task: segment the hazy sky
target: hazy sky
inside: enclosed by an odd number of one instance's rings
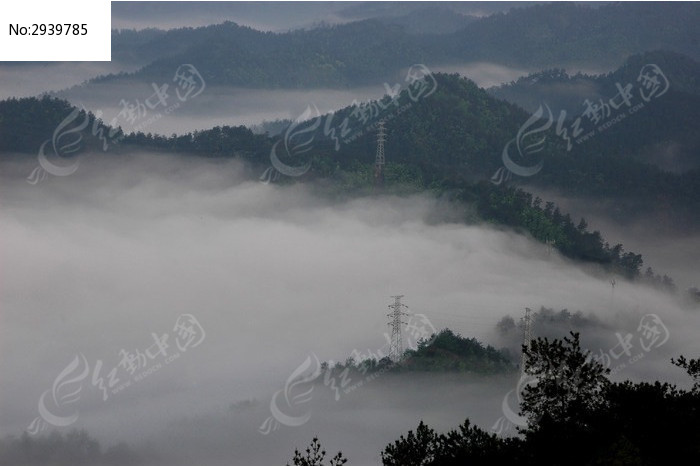
[[[182,27],[196,27],[230,21],[264,31],[283,31],[295,28],[306,27],[322,21],[330,23],[347,22],[342,17],[342,10],[354,2],[112,2],[112,29],[138,29],[151,28],[168,29]]]
[[[384,16],[402,16],[415,9],[440,7],[451,9],[465,15],[483,16],[515,7],[521,7],[540,2],[365,2],[293,2],[112,2],[112,29],[127,29],[195,27],[230,21],[263,31],[283,31],[313,26],[321,22],[331,24]]]

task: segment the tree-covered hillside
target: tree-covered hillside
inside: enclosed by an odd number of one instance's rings
[[[70,148],[63,155],[78,154],[87,149],[94,149],[102,146],[105,141],[119,141],[123,135],[120,129],[106,126],[92,113],[73,106],[67,101],[47,96],[15,99],[0,101],[0,157],[5,153],[17,152],[36,155],[45,140]]]
[[[370,358],[359,361],[350,358],[344,363],[338,363],[332,367],[325,363],[323,368],[337,374],[347,370],[369,374],[377,372],[391,372],[395,373],[414,372],[461,372],[481,375],[513,372],[516,368],[510,355],[504,351],[482,343],[476,339],[463,337],[449,329],[444,329],[425,340],[418,341],[415,349],[409,349],[405,350],[400,361],[394,362],[387,357],[379,358]]]
[[[235,157],[248,161],[260,174],[271,169],[273,147],[277,163],[293,169],[301,167],[298,177],[280,176],[277,182],[320,181],[345,196],[371,193],[374,188],[373,168],[377,122],[385,120],[389,140],[386,151],[385,189],[389,192],[395,189],[411,192],[430,190],[448,194],[457,201],[475,206],[482,219],[520,229],[542,242],[553,241],[556,248],[572,259],[597,263],[611,272],[634,278],[639,277],[643,262],[641,256],[607,244],[600,233],[588,231],[586,223],[562,213],[551,203],[545,203],[524,192],[508,187],[508,183],[495,188],[488,180],[501,165],[504,146],[515,137],[529,115],[519,107],[494,98],[470,81],[455,75],[437,74],[417,95],[414,89],[405,89],[395,97],[343,109],[333,114],[317,116],[295,124],[278,137],[270,138],[243,127],[220,127],[188,134],[165,137],[140,133],[128,135],[110,150],[150,149],[209,157]],[[700,201],[700,171],[696,170],[679,175],[673,174],[631,158],[624,142],[611,147],[591,145],[568,153],[564,142],[551,128],[541,154],[543,165],[542,171],[528,178],[514,178],[513,182],[525,181],[539,187],[557,187],[567,194],[632,200],[649,212],[665,208],[670,201],[679,212],[692,211]],[[65,102],[45,98],[12,100],[0,103],[0,117],[4,123],[0,139],[0,152],[24,151],[35,155],[39,142],[51,137],[53,127],[70,108]],[[90,129],[83,128],[86,138],[90,138]],[[92,136],[93,144],[101,141]]]
[[[595,465],[599,464],[642,465],[672,464],[700,461],[700,431],[695,427],[700,421],[700,360],[680,357],[672,363],[685,371],[693,381],[692,389],[683,389],[665,382],[611,382],[607,377],[610,371],[581,348],[578,333],[561,340],[535,339],[526,350],[525,373],[519,385],[520,413],[527,426],[519,429],[519,436],[500,436],[471,423],[469,419],[459,426],[445,433],[438,433],[421,420],[416,428],[386,446],[381,455],[383,466],[440,466],[510,464],[515,465]],[[325,455],[318,438],[314,438],[305,456],[298,450],[291,461],[296,466],[324,466]],[[346,458],[340,452],[331,461],[330,465],[352,464],[352,457]]]
[[[506,464],[524,465],[547,464],[583,465],[604,464],[661,464],[700,460],[700,431],[694,427],[700,420],[700,361],[680,357],[674,364],[685,370],[694,382],[693,389],[685,390],[664,382],[611,382],[606,378],[610,371],[590,358],[580,346],[578,333],[562,340],[535,339],[526,353],[526,374],[533,380],[523,386],[520,411],[527,420],[527,427],[521,429],[521,437],[501,437],[471,424],[468,420],[456,429],[441,435],[421,422],[416,430],[388,445],[381,455],[384,466],[416,466],[421,465],[442,466],[468,464]]]
[[[666,51],[655,51],[629,57],[623,66],[613,72],[602,75],[567,74],[563,69],[553,69],[531,74],[508,84],[488,89],[491,95],[518,105],[533,113],[544,105],[550,108],[555,119],[563,110],[568,127],[577,117],[585,122],[589,119],[591,104],[600,107],[601,124],[621,114],[626,117],[579,146],[573,148],[573,154],[607,154],[611,152],[655,165],[664,170],[679,172],[700,168],[700,134],[695,129],[700,121],[700,63],[686,56]],[[631,94],[635,105],[642,103],[643,107],[632,112],[632,107],[623,106],[622,110],[610,107],[609,101],[620,94],[618,84],[622,89],[632,84],[636,91],[641,87],[640,74],[652,64],[658,67],[664,75],[657,79],[668,79],[668,89],[662,96],[649,102],[642,101],[637,92]]]
[[[700,21],[700,7],[690,2],[673,5],[659,2],[641,3],[611,3],[596,7],[570,2],[552,2],[552,3],[514,9],[505,14],[500,13],[486,17],[455,33],[454,48],[465,59],[493,60],[502,63],[544,67],[567,65],[609,67],[619,66],[629,55],[657,49],[664,49],[686,54],[694,58],[699,59],[700,31],[695,25]]]
[[[455,32],[415,34],[416,11],[404,18],[363,20],[345,24],[279,33],[261,32],[231,22],[206,27],[174,29],[161,34],[150,31],[146,33],[122,32],[117,35],[115,57],[129,61],[143,61],[151,63],[130,77],[112,76],[98,80],[130,79],[147,80],[169,74],[182,63],[194,63],[209,84],[261,88],[290,88],[341,87],[376,84],[399,75],[399,71],[415,63],[424,63],[430,66],[479,61],[531,67],[584,66],[596,69],[617,67],[630,55],[657,49],[666,49],[699,59],[700,32],[696,26],[700,21],[700,7],[692,3],[659,3],[642,4],[609,4],[596,7],[566,3],[556,3],[518,8],[471,21]],[[446,22],[439,10],[421,16],[442,23]],[[129,44],[139,45],[130,49]],[[454,18],[461,21],[456,12]]]

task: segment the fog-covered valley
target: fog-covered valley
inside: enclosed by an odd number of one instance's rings
[[[112,63],[0,63],[0,414],[0,463],[18,465],[282,465],[317,436],[330,456],[341,450],[351,465],[397,465],[381,452],[423,421],[440,433],[456,428],[467,419],[478,429],[470,438],[477,453],[509,447],[528,451],[533,427],[541,421],[524,401],[527,360],[562,387],[568,376],[576,386],[565,395],[594,400],[573,417],[618,427],[596,409],[638,398],[619,395],[626,380],[660,422],[648,428],[658,437],[665,423],[697,404],[698,376],[671,363],[681,355],[697,362],[700,319],[700,226],[696,214],[700,190],[696,136],[698,59],[678,29],[700,12],[691,6],[630,5],[630,19],[611,33],[608,14],[626,8],[613,3],[590,6],[494,3],[357,2],[273,4],[114,2]],[[577,331],[587,355],[547,372],[544,351],[522,358],[527,339],[571,337]],[[609,112],[600,121],[626,111],[624,89],[642,104],[619,125],[591,127],[591,138],[566,149],[567,132],[593,121],[590,108]],[[619,460],[619,451],[644,459],[646,443],[626,424],[623,439],[600,440],[599,465]],[[571,465],[588,457],[548,431],[543,420],[543,439]],[[392,354],[391,305],[402,294],[401,337],[404,353]],[[690,403],[666,408],[643,382],[675,383],[680,391],[660,398]],[[652,16],[671,32],[640,38],[629,24]],[[593,391],[577,384],[582,367],[612,369]],[[579,15],[597,27],[590,35],[571,23]],[[554,432],[587,423],[560,417]],[[697,430],[684,419],[676,427],[686,436]],[[511,450],[502,450],[512,464],[527,464]],[[645,74],[652,59],[661,74]]]
[[[607,275],[593,269],[587,271],[525,237],[482,224],[462,224],[454,206],[428,196],[382,196],[337,202],[315,194],[313,186],[275,186],[247,180],[244,167],[237,161],[208,162],[187,157],[141,153],[110,156],[98,153],[85,156],[75,174],[30,185],[23,179],[32,164],[16,163],[2,165],[3,311],[1,370],[5,375],[0,406],[4,435],[19,432],[32,422],[40,396],[78,353],[91,365],[101,359],[106,369],[120,366],[120,351],[152,346],[152,334],[171,333],[178,315],[193,314],[207,335],[201,344],[142,380],[103,401],[98,389],[85,381],[76,408],[80,415],[74,427],[83,427],[106,443],[152,441],[164,456],[182,451],[210,464],[224,464],[233,456],[248,464],[282,463],[293,447],[316,432],[360,462],[375,460],[382,446],[422,418],[444,429],[468,417],[487,429],[502,415],[500,403],[517,378],[504,377],[389,374],[333,401],[332,390],[318,383],[308,407],[313,417],[300,428],[284,427],[263,436],[258,429],[268,415],[271,396],[310,354],[324,360],[344,361],[354,351],[376,350],[385,344],[385,316],[390,294],[403,294],[411,312],[425,314],[436,329],[447,328],[498,347],[518,345],[519,334],[500,335],[495,326],[505,314],[520,319],[524,307],[576,310],[601,322],[583,335],[593,352],[616,346],[615,332],[635,332],[643,314],[658,314],[671,333],[667,344],[620,372],[618,378],[683,380],[682,373],[667,362],[672,355],[698,351],[694,331],[700,315],[682,309],[671,296],[622,280],[612,293]],[[691,270],[692,257],[676,257],[678,269]],[[121,367],[121,380],[130,375]]]

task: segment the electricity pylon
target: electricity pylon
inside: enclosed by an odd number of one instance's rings
[[[391,296],[395,299],[394,303],[388,306],[393,311],[386,315],[391,319],[388,325],[392,327],[392,331],[390,353],[389,357],[394,362],[399,362],[403,354],[403,349],[401,329],[402,324],[406,324],[400,319],[404,316],[409,315],[401,310],[408,307],[401,303],[401,299],[404,295]]]
[[[376,188],[382,187],[384,182],[384,168],[385,162],[384,143],[386,140],[386,134],[383,120],[378,122],[377,137],[377,146],[374,171],[374,183]]]

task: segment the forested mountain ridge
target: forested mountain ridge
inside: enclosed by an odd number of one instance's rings
[[[480,18],[476,16],[461,14],[443,6],[436,7],[426,6],[400,16],[380,17],[378,19],[388,24],[396,24],[404,27],[407,32],[417,34],[424,34],[428,33],[441,34],[450,34],[462,29]]]
[[[453,41],[456,49],[461,49],[464,57],[487,60],[491,57],[497,57],[496,62],[544,67],[559,64],[572,64],[611,67],[618,66],[629,55],[657,49],[665,49],[683,53],[697,59],[700,41],[700,32],[695,26],[700,18],[700,8],[690,3],[674,5],[659,3],[611,3],[594,8],[584,5],[567,2],[554,2],[549,4],[513,9],[506,14],[499,13],[486,17],[456,33]]]
[[[553,69],[531,74],[511,83],[488,89],[489,93],[495,97],[514,103],[533,113],[545,105],[550,109],[555,118],[563,111],[568,124],[578,118],[584,121],[590,119],[592,108],[600,107],[602,117],[631,117],[617,121],[611,130],[601,131],[580,147],[575,147],[573,151],[605,154],[614,149],[617,154],[638,161],[650,163],[662,169],[679,173],[700,168],[700,134],[695,130],[700,120],[700,63],[687,56],[667,51],[655,51],[629,57],[621,67],[610,73],[602,75],[567,74],[563,69]],[[611,109],[609,100],[620,94],[620,89],[630,86],[637,91],[641,88],[641,73],[655,66],[664,74],[657,79],[668,81],[668,88],[661,97],[650,102],[642,101],[638,92],[631,93],[635,105],[644,104],[632,112],[631,108]]]
[[[502,148],[516,133],[528,114],[514,105],[494,99],[472,82],[454,75],[435,75],[435,88],[423,98],[412,100],[407,89],[396,97],[396,106],[385,96],[380,114],[364,123],[357,118],[357,107],[349,107],[333,114],[317,116],[278,138],[256,135],[246,127],[221,127],[168,138],[140,133],[127,135],[111,150],[148,149],[210,157],[238,157],[250,162],[261,173],[270,165],[272,148],[291,141],[300,133],[308,140],[311,150],[303,154],[280,152],[281,162],[293,166],[310,165],[298,180],[321,180],[334,187],[334,191],[347,196],[371,192],[376,132],[368,127],[380,119],[385,119],[391,143],[387,145],[386,186],[389,191],[401,187],[409,192],[432,190],[450,193],[462,202],[475,203],[482,218],[527,232],[540,241],[553,240],[563,254],[576,260],[597,263],[611,271],[632,278],[640,277],[642,260],[640,255],[626,252],[619,246],[608,246],[598,232],[589,232],[584,221],[577,226],[569,216],[522,191],[507,187],[497,187],[488,182],[489,176],[501,161]],[[636,183],[647,189],[662,180],[647,196],[688,196],[686,208],[692,208],[697,199],[692,188],[697,181],[691,174],[677,175],[662,172],[651,166],[617,157],[614,153],[589,158],[565,155],[561,142],[547,146],[545,169],[531,180],[546,183],[552,177],[562,176],[575,177],[571,187],[576,188],[576,183],[598,183],[600,178],[615,173],[629,183]],[[51,124],[58,124],[71,107],[67,103],[46,97],[42,99],[16,99],[0,102],[0,113],[6,132],[0,134],[0,152],[24,151],[34,156],[36,149],[25,145],[51,137]],[[86,150],[100,142],[85,127]],[[346,126],[348,141],[339,137],[345,120],[355,122]],[[611,195],[619,194],[626,184],[612,186]],[[338,132],[328,131],[328,126],[334,127]],[[617,174],[618,167],[627,170]],[[580,167],[578,174],[571,167]]]
[[[380,373],[389,371],[394,373],[417,372],[465,372],[482,375],[514,372],[516,368],[515,362],[509,351],[495,348],[490,345],[485,345],[475,338],[464,337],[448,328],[445,328],[416,342],[414,349],[406,349],[403,353],[399,362],[393,361],[387,356],[372,355],[366,359],[356,360],[351,356],[343,363],[338,362],[333,365],[327,362],[322,364],[322,369],[333,374],[338,374],[343,372]]]
[[[617,93],[616,84],[636,83],[643,67],[648,64],[656,64],[670,82],[670,90],[687,94],[700,95],[700,62],[686,55],[664,50],[655,50],[629,56],[621,66],[608,73],[602,74],[568,73],[562,68],[553,68],[531,73],[514,81],[486,89],[493,96],[516,104],[532,113],[544,102],[556,110],[566,110],[570,118],[580,113],[585,99],[595,100]]]
[[[110,76],[98,78],[97,82],[118,79],[147,80],[176,68],[183,63],[195,63],[209,85],[229,85],[254,88],[287,88],[346,87],[374,83],[378,80],[393,78],[403,68],[417,61],[425,61],[433,52],[420,37],[405,32],[403,27],[376,20],[366,20],[343,25],[326,26],[308,30],[300,30],[283,33],[262,32],[230,22],[195,29],[187,28],[172,30],[142,45],[140,57],[154,60],[134,74],[128,76]]]
[[[0,466],[173,466],[226,464],[308,466],[379,464],[386,466],[673,464],[700,460],[700,349],[694,330],[700,327],[700,34],[700,4],[653,2],[339,2],[202,2],[114,2],[112,26],[148,29],[112,29],[112,62],[15,62],[0,66],[0,194],[7,293],[3,293],[3,347],[8,346],[0,408]]]
[[[76,155],[86,150],[99,149],[108,141],[112,144],[121,140],[124,136],[120,128],[113,128],[106,125],[91,112],[76,107],[64,100],[45,95],[40,98],[13,98],[0,101],[0,159],[3,154],[18,153],[36,155],[45,140],[56,142],[56,138],[61,137],[72,140],[67,142],[69,146],[76,145],[61,155]]]
[[[374,160],[375,140],[374,127],[380,119],[385,119],[390,142],[386,147],[387,161],[400,171],[402,180],[421,190],[429,186],[459,186],[479,180],[488,180],[501,166],[504,146],[515,137],[530,115],[517,106],[494,98],[470,81],[455,75],[434,74],[434,89],[427,98],[413,99],[406,90],[393,99],[385,97],[381,106],[369,103],[344,108],[332,114],[318,116],[304,124],[314,129],[306,134],[314,142],[306,155],[280,154],[282,161],[290,165],[311,164],[307,176],[324,178],[351,175],[346,181],[355,186],[371,185],[371,178],[364,176]],[[535,186],[560,189],[564,194],[603,197],[630,198],[652,210],[668,203],[692,211],[700,201],[700,171],[695,169],[679,174],[669,173],[634,157],[646,150],[651,150],[658,141],[675,141],[678,134],[684,134],[692,143],[694,135],[692,113],[678,115],[678,107],[689,94],[681,95],[669,90],[668,94],[650,103],[641,111],[607,131],[567,151],[566,142],[557,134],[553,123],[546,136],[546,142],[539,156],[543,163],[542,170],[533,176],[513,180]],[[242,155],[250,161],[262,165],[269,165],[271,146],[276,140],[295,137],[294,131],[286,132],[276,139],[254,134],[246,128],[218,128],[170,137],[140,134],[128,136],[124,142],[166,150],[222,157]],[[46,99],[12,99],[0,103],[0,151],[37,151],[37,142],[50,138],[53,130],[69,112],[69,103]],[[295,131],[305,127],[297,125]]]
[[[171,73],[180,63],[196,63],[204,78],[212,85],[227,85],[255,88],[291,88],[340,87],[374,84],[393,77],[412,63],[432,65],[485,61],[510,66],[546,67],[574,65],[608,69],[619,65],[630,55],[656,49],[666,49],[700,59],[700,33],[696,26],[700,21],[700,7],[691,3],[608,4],[595,8],[583,5],[554,3],[519,8],[470,21],[461,29],[448,34],[412,33],[410,14],[403,21],[398,18],[372,19],[337,25],[280,33],[262,32],[230,22],[206,27],[174,29],[160,34],[153,31],[115,33],[114,59],[151,62],[135,74],[103,77],[96,81],[123,79],[145,80]],[[136,51],[128,45],[138,43]]]

